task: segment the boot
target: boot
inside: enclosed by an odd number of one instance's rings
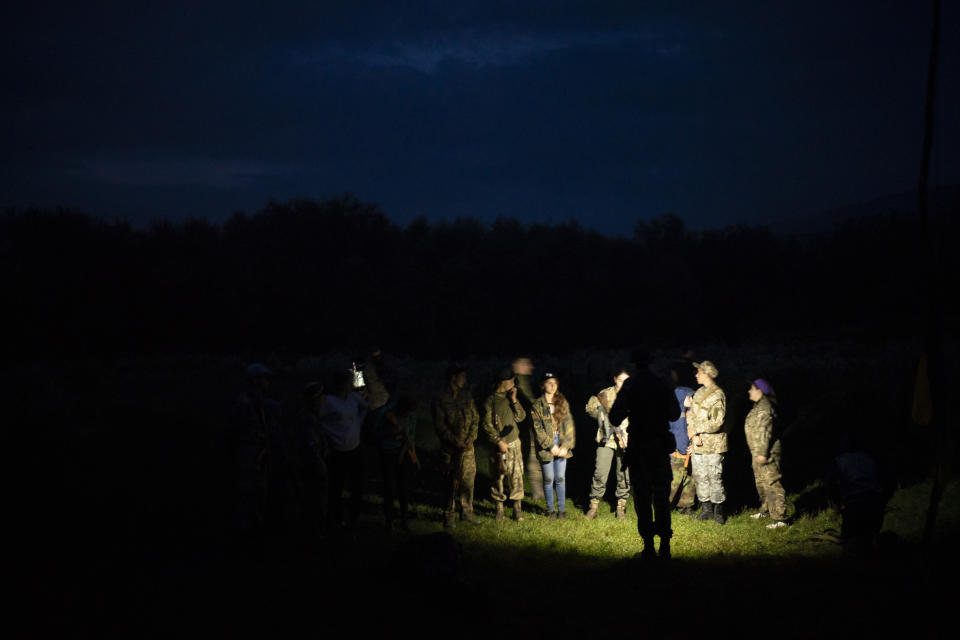
[[[668,560],[671,558],[670,543],[670,538],[661,536],[660,541],[660,546],[658,551],[658,555],[659,559],[664,560]]]
[[[481,521],[476,517],[471,509],[469,510],[464,510],[462,514],[462,520],[474,525],[480,525]]]
[[[656,560],[656,555],[653,536],[643,537],[643,548],[641,554],[641,560],[648,562],[652,562]]]
[[[522,508],[522,501],[518,500],[513,502],[514,518],[517,522],[523,521]]]
[[[449,512],[444,512],[444,525],[443,525],[445,529],[451,529],[455,528],[456,523],[455,519],[455,515],[453,511]]]
[[[723,503],[718,503],[713,505],[713,519],[717,524],[721,525],[725,524],[726,520],[725,516],[723,512]]]
[[[702,508],[700,513],[696,517],[697,520],[708,520],[713,518],[713,505],[710,501],[706,501],[701,504]]]
[[[497,502],[496,509],[496,517],[495,517],[497,521],[503,521],[505,516],[504,511],[504,507],[503,502]]]
[[[585,519],[591,520],[596,518],[598,514],[599,499],[591,498],[589,508],[585,515]]]
[[[622,498],[617,501],[615,517],[620,520],[626,519],[625,511],[627,500]]]

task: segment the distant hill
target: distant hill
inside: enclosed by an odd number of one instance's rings
[[[880,197],[864,203],[844,206],[826,211],[789,218],[770,224],[771,230],[778,234],[787,235],[800,235],[832,232],[840,225],[849,220],[887,214],[897,212],[903,215],[917,215],[918,204],[916,190],[902,193]],[[960,185],[952,185],[929,190],[929,204],[931,218],[943,213],[960,214]]]

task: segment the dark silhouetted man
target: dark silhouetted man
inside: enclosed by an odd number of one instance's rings
[[[669,421],[674,417],[676,400],[669,387],[649,370],[649,353],[639,348],[631,355],[636,372],[624,382],[609,415],[611,423],[618,424],[629,417],[630,435],[625,457],[634,493],[634,504],[638,519],[638,531],[643,541],[642,557],[646,560],[655,559],[654,534],[660,537],[659,556],[664,559],[670,558],[670,539],[672,535],[669,496],[672,475],[668,456],[675,448],[674,438],[669,429]],[[653,517],[651,517],[651,502],[653,506]]]

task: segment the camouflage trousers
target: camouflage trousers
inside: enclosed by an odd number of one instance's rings
[[[693,477],[690,472],[690,466],[692,462],[684,470],[684,458],[671,455],[670,462],[672,474],[672,478],[670,490],[671,502],[675,502],[677,508],[693,508],[696,498],[696,491]]]
[[[491,488],[492,499],[497,502],[503,502],[508,499],[513,501],[520,500],[524,497],[524,467],[520,441],[516,440],[509,444],[503,465],[504,473],[497,476]],[[500,455],[498,450],[495,455]]]
[[[760,501],[760,511],[769,513],[774,520],[784,520],[786,511],[786,504],[785,491],[781,481],[780,460],[778,456],[771,456],[766,464],[760,464],[753,457],[753,469],[756,486]]]
[[[616,450],[600,445],[597,449],[596,454],[595,469],[590,494],[590,499],[602,499],[605,493],[608,479],[613,461],[616,461],[616,474],[617,486],[615,495],[617,499],[626,499],[630,496],[629,476],[628,471],[623,461],[623,454],[621,449]]]
[[[726,499],[722,479],[724,453],[708,454],[696,454],[691,455],[692,472],[698,499],[702,502],[710,502],[716,504],[723,503]]]
[[[476,461],[474,449],[472,445],[466,450],[453,452],[445,450],[442,454],[444,466],[450,466],[450,475],[447,479],[447,492],[444,504],[444,515],[451,517],[455,515],[458,501],[462,514],[473,513],[473,496],[476,472]]]

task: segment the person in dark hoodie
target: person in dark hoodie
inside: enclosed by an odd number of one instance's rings
[[[625,381],[610,411],[610,422],[618,424],[628,417],[630,421],[630,436],[625,457],[634,491],[634,505],[638,520],[638,532],[643,541],[642,558],[648,561],[657,557],[654,548],[654,535],[660,537],[659,558],[670,559],[670,540],[672,536],[669,496],[671,477],[669,455],[675,448],[675,441],[668,424],[676,415],[676,400],[668,385],[650,371],[650,355],[645,349],[636,349],[632,355],[635,373]],[[651,518],[651,502],[654,510]]]
[[[693,515],[696,499],[696,491],[691,469],[691,446],[687,431],[685,402],[688,397],[692,398],[694,391],[690,382],[683,375],[688,371],[687,367],[681,368],[676,363],[670,371],[676,405],[677,414],[670,423],[670,430],[675,440],[675,448],[670,454],[670,460],[672,479],[670,491],[671,503],[682,515]]]

